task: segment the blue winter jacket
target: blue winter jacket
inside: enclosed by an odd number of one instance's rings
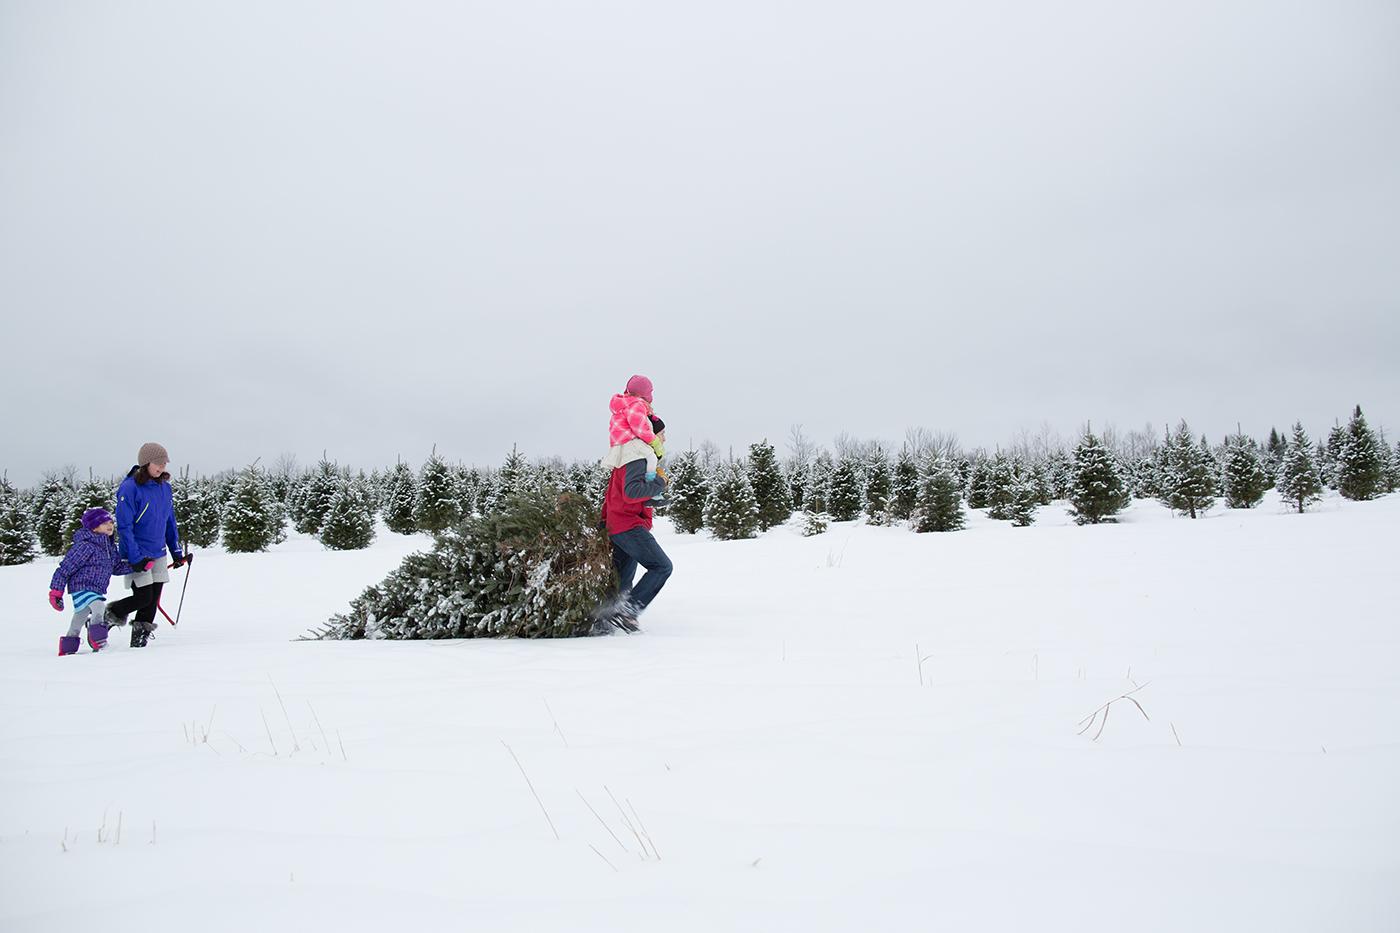
[[[117,490],[116,520],[119,552],[124,559],[134,564],[148,557],[157,560],[164,559],[167,545],[173,557],[179,558],[182,554],[173,507],[171,486],[167,478],[138,483],[136,477],[142,466],[132,468]]]

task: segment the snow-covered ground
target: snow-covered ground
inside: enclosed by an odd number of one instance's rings
[[[120,630],[106,655],[54,656],[66,618],[44,605],[53,559],[0,571],[0,929],[122,931],[288,929],[608,930],[1393,931],[1400,928],[1400,642],[1394,579],[1400,496],[1359,504],[1329,498],[1313,515],[1286,514],[1273,497],[1252,513],[1216,511],[1196,523],[1138,502],[1119,525],[1073,527],[1057,503],[1027,530],[975,518],[967,532],[938,535],[843,524],[812,540],[779,528],[754,541],[725,543],[658,532],[678,569],[636,636],[529,642],[318,643],[293,641],[425,543],[384,533],[369,552],[331,553],[296,537],[263,556],[205,552],[194,569],[179,631],[163,626],[150,649],[130,651]],[[1136,688],[1143,711],[1118,700],[1096,742],[1079,724],[1102,704]]]

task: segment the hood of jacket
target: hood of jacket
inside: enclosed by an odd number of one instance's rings
[[[111,536],[103,535],[80,526],[74,533],[72,539],[73,544],[91,544],[103,548],[107,547],[111,540]]]
[[[610,447],[607,455],[601,461],[601,465],[614,470],[636,460],[646,459],[647,463],[647,472],[653,472],[657,469],[658,459],[652,445],[635,438],[623,444]]]

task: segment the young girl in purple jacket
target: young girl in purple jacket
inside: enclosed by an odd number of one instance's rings
[[[59,656],[77,654],[83,625],[87,625],[88,643],[93,651],[101,651],[107,643],[108,629],[105,620],[106,594],[112,575],[131,573],[131,567],[119,555],[113,537],[115,522],[113,516],[104,508],[93,508],[85,511],[81,519],[81,526],[74,534],[73,543],[51,579],[49,598],[50,605],[59,612],[64,609],[63,594],[66,587],[73,600],[74,612],[67,635],[59,638]]]

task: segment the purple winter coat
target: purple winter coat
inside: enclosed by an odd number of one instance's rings
[[[66,584],[69,594],[87,591],[105,595],[112,576],[132,573],[133,569],[120,556],[112,536],[100,534],[80,527],[74,534],[72,544],[53,576],[50,585],[51,590],[63,590]]]

